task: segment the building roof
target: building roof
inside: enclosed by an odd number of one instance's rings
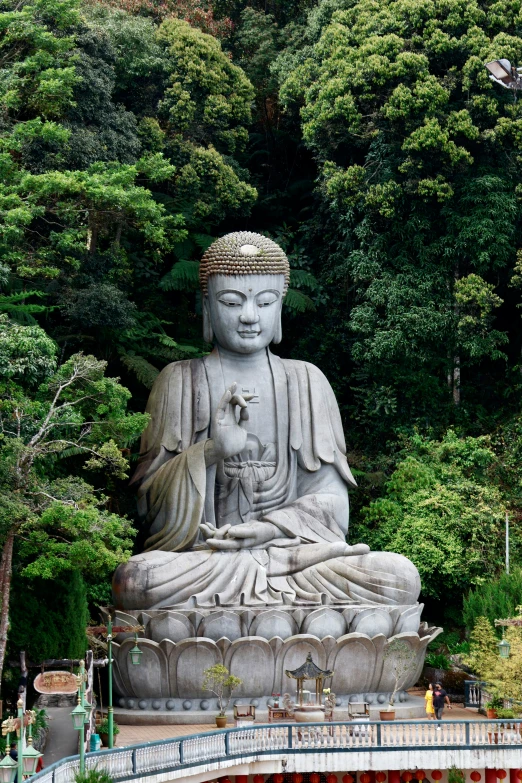
[[[305,663],[293,671],[287,670],[285,672],[288,677],[299,680],[324,679],[333,675],[333,671],[329,670],[322,670],[313,662],[311,653],[309,652]]]

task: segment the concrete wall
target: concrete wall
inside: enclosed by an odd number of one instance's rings
[[[226,775],[233,781],[233,776],[262,774],[268,776],[277,772],[317,772],[338,774],[338,780],[347,772],[410,770],[423,769],[427,772],[437,769],[444,771],[453,766],[466,771],[466,783],[472,783],[469,775],[474,769],[482,773],[481,783],[485,783],[484,769],[505,769],[508,773],[508,778],[503,783],[509,782],[509,769],[518,769],[522,764],[522,745],[509,748],[444,749],[396,750],[356,752],[352,751],[281,753],[261,757],[251,756],[233,760],[225,760],[212,764],[203,764],[190,770],[185,769],[136,779],[136,783],[168,783],[172,781],[186,780],[192,783],[205,783]],[[447,773],[444,773],[441,783],[447,783]]]

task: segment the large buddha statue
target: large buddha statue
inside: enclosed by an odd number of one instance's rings
[[[356,485],[348,464],[340,414],[332,389],[319,368],[305,362],[280,358],[269,351],[270,344],[281,341],[281,311],[290,275],[286,256],[276,243],[257,234],[238,232],[216,240],[204,254],[200,269],[205,339],[215,347],[205,358],[173,362],[161,372],[152,390],[147,407],[151,420],[142,438],[140,462],[132,481],[138,492],[139,511],[149,532],[145,551],[117,568],[113,583],[116,608],[126,611],[166,608],[258,607],[284,605],[359,604],[414,605],[421,589],[418,571],[406,557],[388,552],[370,552],[365,544],[346,544],[349,516],[348,488]]]

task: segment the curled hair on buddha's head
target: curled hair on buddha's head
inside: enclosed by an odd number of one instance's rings
[[[204,297],[208,292],[208,279],[212,274],[235,275],[258,274],[284,274],[283,298],[288,288],[290,273],[290,269],[287,257],[281,248],[274,242],[266,237],[256,233],[248,232],[234,232],[215,240],[205,252],[202,258],[199,272],[200,284]]]

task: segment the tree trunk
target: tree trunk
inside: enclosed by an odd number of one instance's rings
[[[22,700],[24,713],[27,706],[27,692],[28,670],[26,660],[26,655],[25,651],[20,651],[20,664],[21,676],[18,689],[18,697]]]
[[[460,356],[456,355],[454,358],[453,381],[453,398],[455,406],[459,405],[461,401],[460,380],[461,380],[460,361]]]
[[[12,571],[12,560],[15,532],[13,527],[8,533],[3,549],[0,564],[0,585],[1,589],[0,602],[0,684],[2,677],[3,669],[5,658],[9,618],[9,605]]]

